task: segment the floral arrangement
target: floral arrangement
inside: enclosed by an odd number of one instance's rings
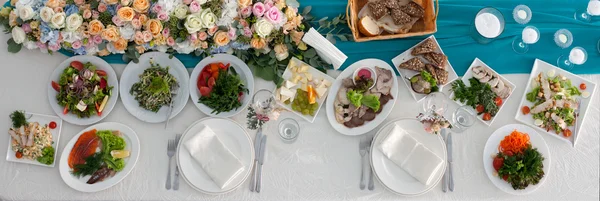
[[[424,128],[427,133],[438,134],[439,134],[442,129],[447,128],[452,128],[452,126],[447,119],[440,114],[434,111],[435,110],[431,110],[426,113],[428,114],[421,113],[416,117],[418,121],[419,121],[423,124]]]
[[[122,54],[135,62],[142,52],[157,51],[173,54],[194,54],[198,57],[221,53],[234,54],[246,62],[259,77],[281,83],[281,74],[292,55],[317,67],[329,66],[322,61],[313,49],[301,41],[305,31],[310,27],[309,21],[313,18],[309,15],[310,7],[305,8],[302,13],[298,13],[299,3],[295,0],[10,0],[10,7],[3,7],[0,11],[0,22],[13,37],[7,41],[9,52],[18,52],[24,47],[28,49],[39,49],[44,52],[51,53],[62,49],[80,55],[94,55],[103,56],[111,54]]]

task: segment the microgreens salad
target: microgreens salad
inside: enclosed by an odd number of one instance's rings
[[[63,107],[63,114],[71,113],[76,115],[80,118],[88,118],[95,114],[101,117],[103,109],[104,109],[112,92],[113,86],[109,86],[107,82],[107,73],[102,70],[97,70],[95,65],[89,62],[85,63],[77,61],[73,61],[61,74],[58,82],[52,80],[51,85],[58,93],[56,96],[58,104]]]
[[[528,134],[514,130],[502,140],[498,146],[498,152],[494,157],[493,162],[493,166],[497,173],[497,176],[510,183],[514,190],[520,190],[524,189],[530,185],[534,185],[538,184],[545,174],[543,167],[544,158],[537,148],[533,148]]]

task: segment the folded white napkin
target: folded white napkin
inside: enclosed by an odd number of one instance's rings
[[[389,159],[408,173],[424,185],[428,185],[432,182],[434,175],[441,167],[443,163],[443,159],[442,159],[413,138],[408,132],[397,125],[396,124],[387,137],[383,140],[379,146],[379,150]]]
[[[221,141],[207,124],[203,129],[189,140],[184,143],[184,145],[191,155],[201,166],[204,171],[221,189],[225,188],[228,184],[245,170],[245,167],[242,163]]]
[[[348,57],[336,47],[328,40],[313,28],[311,28],[303,37],[302,41],[314,48],[322,59],[327,62],[333,65],[335,69],[339,69]]]

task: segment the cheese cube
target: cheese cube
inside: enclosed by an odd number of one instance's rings
[[[296,86],[296,83],[294,83],[288,80],[285,81],[283,86],[284,86],[289,89],[290,89],[295,86]]]
[[[319,98],[323,97],[325,94],[327,90],[327,88],[317,88],[316,90],[318,97]]]
[[[294,59],[291,59],[288,65],[290,67],[296,68],[294,67],[296,67],[296,63]]]
[[[299,74],[300,73],[303,73],[308,72],[309,66],[304,64],[298,69]]]
[[[301,86],[301,90],[306,91],[308,91],[308,84],[307,83],[303,83]]]
[[[299,82],[302,77],[296,74],[297,75],[293,75],[291,81],[291,82],[295,84]]]
[[[281,94],[280,96],[281,90],[281,88],[278,88],[275,92],[275,99],[277,100],[281,100]]]
[[[305,73],[306,77],[308,81],[312,81],[313,79],[313,75],[309,73]]]
[[[323,79],[322,83],[327,87],[330,87],[332,84],[329,80]]]
[[[306,84],[308,81],[307,77],[302,77],[300,80],[301,83]]]
[[[285,96],[290,97],[294,96],[295,93],[291,90],[285,87],[281,87],[281,91],[280,93],[282,97]]]
[[[286,99],[287,100],[291,98],[287,96],[281,96],[281,100],[280,101],[281,103],[285,103]]]

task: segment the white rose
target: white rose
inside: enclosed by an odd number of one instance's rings
[[[92,56],[96,55],[98,51],[99,51],[97,46],[95,45],[91,45],[93,46],[85,46],[86,54],[86,55],[90,55]]]
[[[23,43],[23,46],[29,50],[36,49],[39,47],[37,46],[36,42],[32,41],[27,41]]]
[[[164,53],[168,50],[168,46],[164,45],[159,45],[161,46],[157,46],[156,49],[158,51]]]
[[[175,47],[174,48],[178,53],[183,54],[188,54],[195,50],[195,48],[194,47],[190,45],[190,41],[188,40],[186,40],[180,43],[176,43]]]
[[[54,14],[55,14],[52,8],[47,7],[43,7],[40,11],[40,16],[43,22],[49,22]]]
[[[202,27],[205,28],[209,28],[214,26],[217,20],[217,19],[216,15],[212,13],[210,9],[205,9],[200,13],[200,17],[202,20]]]
[[[208,2],[206,1],[208,0],[196,0],[198,1],[200,5],[202,5]]]
[[[60,13],[55,13],[52,17],[50,21],[51,28],[52,27],[56,29],[59,29],[64,27],[65,26],[65,22],[66,14],[63,12],[58,12]]]
[[[19,17],[24,21],[25,21],[29,20],[33,18],[35,14],[31,6],[27,5],[23,5],[25,6],[19,6],[19,8],[17,8],[18,14]]]
[[[173,12],[174,16],[178,18],[179,19],[185,19],[187,15],[188,7],[182,4],[175,8]]]
[[[129,40],[133,39],[135,34],[135,30],[131,24],[129,24],[127,25],[119,28],[120,34],[123,38],[129,41]]]
[[[24,30],[20,27],[16,26],[12,29],[12,39],[13,39],[15,43],[19,44],[23,43],[26,39],[26,34]]]
[[[272,31],[274,27],[273,25],[264,18],[263,18],[259,20],[254,24],[254,29],[257,34],[261,37],[264,38],[268,36]]]
[[[64,42],[72,43],[78,40],[82,40],[82,36],[80,32],[72,31],[62,31],[61,34],[62,37]]]
[[[184,24],[185,27],[190,34],[193,33],[197,32],[201,29],[203,28],[202,25],[202,21],[200,17],[196,15],[188,15]]]
[[[74,31],[78,29],[81,25],[83,21],[83,17],[76,13],[74,13],[72,14],[66,18],[66,29],[69,31]]]

